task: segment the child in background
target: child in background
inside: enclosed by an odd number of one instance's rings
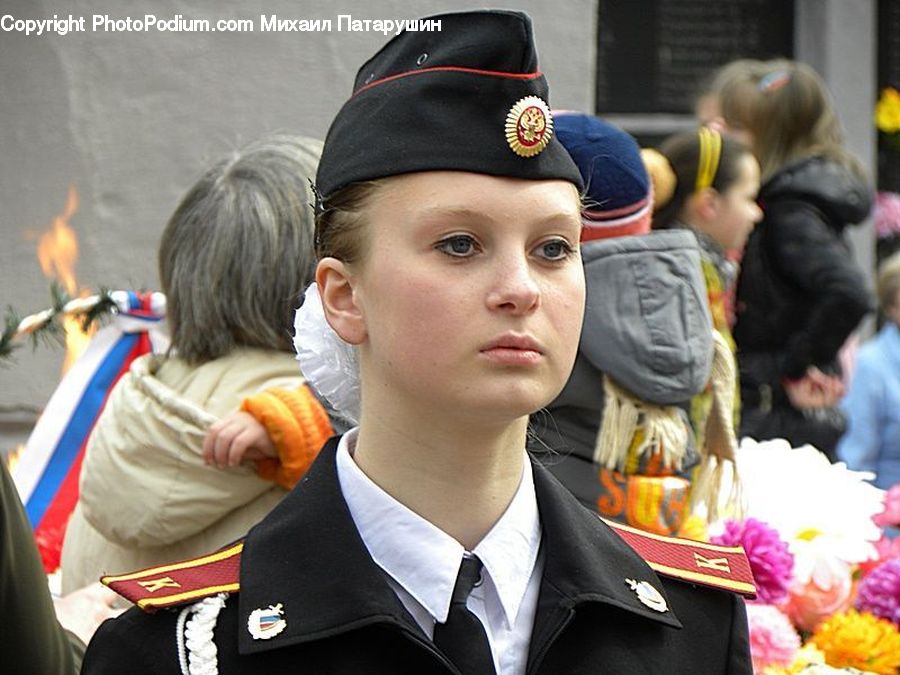
[[[700,462],[700,454],[683,407],[707,385],[713,349],[697,244],[688,232],[649,233],[654,199],[653,188],[636,141],[623,130],[594,116],[566,111],[556,114],[556,134],[581,171],[586,185],[580,246],[587,284],[586,316],[574,369],[561,394],[533,418],[534,452],[584,505],[608,518],[660,534],[677,534],[691,508],[691,470]]]
[[[739,59],[727,63],[709,73],[702,82],[695,103],[695,116],[700,126],[710,128],[717,131],[728,131],[730,135],[745,144],[749,144],[749,138],[741,134],[740,130],[732,129],[726,129],[726,124],[722,116],[720,94],[722,87],[733,78],[748,69],[759,67],[762,62],[756,59]]]
[[[668,162],[659,169],[670,173],[669,183],[675,187],[669,194],[657,196],[653,221],[653,229],[685,229],[694,232],[701,250],[702,268],[713,326],[735,354],[735,345],[731,332],[727,305],[736,281],[738,265],[727,257],[727,252],[742,250],[750,233],[763,214],[756,202],[759,185],[759,164],[746,146],[707,127],[701,127],[698,131],[679,134],[666,140],[659,150]],[[707,391],[692,400],[691,418],[696,432],[702,437],[712,401],[711,391]],[[736,398],[734,420],[738,426],[740,406]]]
[[[874,485],[886,490],[900,483],[900,251],[886,259],[879,268],[877,283],[879,303],[885,323],[876,336],[859,349],[855,371],[842,406],[848,417],[848,431],[841,439],[837,447],[838,458],[846,462],[850,469],[874,472],[875,476]]]
[[[854,262],[844,236],[845,228],[865,220],[872,203],[872,192],[859,161],[844,146],[841,128],[825,85],[812,68],[801,63],[780,59],[764,62],[747,61],[727,70],[718,87],[720,110],[727,132],[741,135],[760,163],[762,178],[759,200],[764,216],[749,238],[741,265],[736,296],[737,317],[734,332],[740,368],[742,408],[741,433],[758,439],[785,438],[795,446],[810,443],[833,460],[836,442],[844,430],[844,419],[836,406],[843,389],[837,357],[840,349],[872,305],[862,272]]]
[[[81,475],[79,500],[69,521],[62,553],[62,585],[64,594],[95,581],[103,574],[166,563],[227,544],[244,534],[282,499],[311,462],[331,430],[325,411],[307,386],[293,356],[290,333],[295,302],[315,271],[314,226],[308,179],[315,173],[322,142],[296,136],[276,135],[257,140],[207,170],[180,202],[163,232],[159,250],[160,280],[167,299],[167,322],[172,340],[170,353],[141,356],[117,383],[89,439]],[[268,426],[275,444],[266,452],[252,451],[259,463],[213,473],[204,466],[204,438],[212,424],[242,406]],[[229,427],[218,446],[228,446]]]

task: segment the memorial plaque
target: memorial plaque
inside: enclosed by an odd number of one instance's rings
[[[889,87],[900,89],[900,0],[878,0],[878,26],[877,30],[878,46],[878,72],[877,79],[879,96],[884,88]],[[900,192],[900,141],[890,141],[879,133],[877,167],[878,187],[882,190]]]
[[[883,87],[891,86],[900,89],[900,0],[878,0],[878,78],[879,92]]]
[[[715,68],[737,58],[793,57],[794,0],[599,0],[596,107],[598,113],[692,113],[695,99],[703,82]]]

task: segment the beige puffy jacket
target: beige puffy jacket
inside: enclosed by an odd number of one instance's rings
[[[136,360],[114,389],[90,437],[82,469],[79,500],[68,525],[62,553],[62,589],[64,594],[97,580],[101,575],[121,573],[209,552],[240,537],[276,505],[286,493],[281,487],[258,477],[252,465],[220,470],[205,465],[202,458],[202,443],[208,427],[219,418],[238,409],[243,399],[272,386],[295,390],[305,382],[291,353],[242,348],[223,358],[195,367],[175,358],[149,354]]]

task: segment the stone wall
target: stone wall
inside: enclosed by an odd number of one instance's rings
[[[323,137],[332,117],[349,93],[357,67],[388,39],[382,33],[337,31],[338,14],[349,14],[358,19],[413,18],[472,5],[444,1],[376,0],[231,2],[150,0],[135,5],[94,0],[5,0],[0,12],[21,19],[85,17],[85,33],[30,35],[0,31],[0,305],[32,313],[49,305],[49,285],[34,256],[38,237],[63,210],[70,184],[78,192],[78,210],[70,220],[81,248],[76,273],[82,288],[157,288],[156,250],[161,230],[178,200],[204,167],[229,150],[264,133],[277,130]],[[492,1],[493,6],[523,8],[534,18],[542,68],[551,80],[554,106],[589,110],[592,105],[593,37],[597,3],[591,0],[560,3]],[[19,443],[58,381],[62,350],[22,348],[11,367],[0,367],[0,451]],[[254,33],[130,32],[91,31],[93,14],[118,19],[142,19],[145,13],[164,19],[253,19]],[[331,32],[261,32],[260,13],[288,19],[333,19]]]
[[[80,254],[76,269],[80,288],[157,289],[156,250],[162,227],[182,194],[208,164],[238,145],[275,130],[324,137],[329,121],[349,93],[356,68],[388,39],[380,33],[338,31],[338,14],[349,14],[358,19],[410,18],[472,6],[469,2],[394,0],[258,0],[244,3],[203,0],[145,0],[139,5],[101,0],[3,0],[0,14],[22,19],[85,17],[85,33],[30,35],[0,31],[0,310],[9,305],[26,314],[49,304],[49,285],[34,255],[38,238],[64,209],[70,185],[77,191],[79,206],[69,222],[79,238]],[[795,19],[796,56],[820,70],[831,88],[852,148],[872,167],[875,40],[875,0],[797,0]],[[541,64],[552,84],[554,108],[593,109],[597,0],[559,2],[492,0],[491,6],[524,8],[534,19]],[[0,454],[23,440],[58,381],[63,355],[60,349],[24,347],[10,365],[0,365]],[[253,33],[138,32],[91,30],[94,14],[120,20],[153,14],[162,20],[252,19]],[[261,32],[261,14],[287,19],[332,19],[330,32]],[[872,234],[870,226],[853,231],[856,256],[865,269],[872,267]]]

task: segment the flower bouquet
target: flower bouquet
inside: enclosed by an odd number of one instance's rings
[[[858,672],[894,675],[900,672],[900,547],[886,538],[882,528],[900,521],[900,486],[890,495],[866,482],[873,475],[849,470],[841,463],[832,464],[812,446],[793,448],[784,439],[759,442],[744,438],[736,456],[744,494],[744,518],[727,517],[709,525],[706,538],[713,543],[744,546],[758,589],[757,599],[747,604],[754,672],[765,675]]]

